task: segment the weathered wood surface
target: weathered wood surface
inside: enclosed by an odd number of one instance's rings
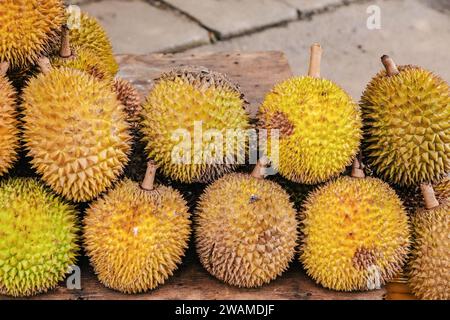
[[[250,102],[249,109],[251,116],[255,116],[258,108],[265,96],[275,84],[292,76],[292,72],[284,54],[280,52],[239,53],[196,54],[154,54],[138,56],[123,55],[117,56],[121,69],[118,75],[132,82],[144,97],[145,97],[153,83],[153,79],[157,78],[162,72],[167,71],[174,67],[180,66],[191,65],[203,66],[227,74],[234,81],[239,84],[247,99]]]
[[[208,274],[201,266],[195,254],[191,240],[190,249],[180,268],[175,273],[164,285],[149,293],[136,295],[125,295],[106,288],[97,280],[85,257],[81,258],[82,275],[81,290],[68,290],[63,283],[51,292],[33,297],[32,299],[185,299],[337,299],[382,299],[387,290],[383,289],[369,292],[355,293],[339,293],[322,288],[305,275],[298,261],[294,261],[287,272],[277,279],[269,284],[257,289],[241,289],[225,285]],[[189,64],[200,65],[228,74],[231,79],[239,83],[250,104],[250,112],[254,115],[267,92],[272,88],[274,84],[287,78],[292,75],[289,65],[283,53],[277,52],[265,52],[263,53],[227,53],[190,55],[182,54],[155,54],[140,56],[131,56],[123,55],[118,57],[121,68],[120,75],[134,83],[144,97],[147,93],[153,81],[160,73],[176,66]],[[8,299],[1,295],[0,299]]]

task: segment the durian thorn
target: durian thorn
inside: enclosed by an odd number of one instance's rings
[[[6,74],[9,68],[10,64],[9,62],[5,61],[6,62],[1,62],[0,65],[0,76],[6,76]]]
[[[395,63],[392,58],[391,58],[387,55],[383,55],[381,58],[381,60],[386,70],[388,76],[393,76],[399,74],[399,71],[396,64]]]
[[[352,167],[351,176],[355,178],[365,178],[365,174],[363,168],[362,162],[360,158],[361,157],[356,157],[352,165]]]
[[[148,161],[147,166],[146,173],[142,183],[141,184],[141,188],[144,190],[148,191],[152,191],[154,188],[154,182],[156,173],[158,166],[152,161]]]
[[[253,170],[251,174],[252,177],[259,179],[264,179],[265,177],[266,169],[268,166],[270,161],[269,160],[267,157],[264,156],[260,159],[259,159]]]
[[[439,206],[439,202],[436,198],[434,190],[432,184],[426,183],[422,183],[420,186],[422,194],[423,195],[426,209],[430,210]]]
[[[38,65],[42,73],[47,74],[51,71],[52,67],[51,63],[48,57],[42,56],[37,60],[37,65]]]
[[[310,64],[309,67],[308,75],[311,77],[316,78],[320,78],[321,76],[321,61],[323,50],[321,46],[321,45],[316,43],[311,46]]]
[[[61,35],[61,46],[59,54],[61,58],[69,58],[72,56],[72,52],[70,46],[69,29],[67,25],[63,25]]]

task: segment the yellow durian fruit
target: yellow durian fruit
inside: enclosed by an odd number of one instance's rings
[[[130,136],[123,107],[112,90],[110,82],[102,81],[78,70],[63,67],[48,70],[30,81],[23,93],[24,125],[24,141],[33,166],[47,184],[56,192],[63,195],[68,199],[79,202],[91,200],[110,187],[122,172],[127,162],[130,149]]]
[[[252,175],[237,173],[227,174],[209,186],[201,197],[196,210],[196,230],[195,235],[197,251],[201,262],[205,269],[218,279],[230,285],[241,287],[258,287],[270,282],[283,273],[288,267],[294,256],[298,236],[297,229],[296,211],[289,199],[289,195],[277,184],[271,181],[262,179],[261,170],[265,162],[261,162],[256,167]]]
[[[326,181],[342,173],[347,166],[351,164],[359,148],[360,143],[362,122],[359,108],[349,95],[335,84],[328,80],[320,78],[320,63],[322,50],[319,45],[313,45],[311,51],[311,64],[308,76],[291,78],[277,85],[267,95],[260,108],[258,116],[259,128],[268,130],[268,144],[266,152],[282,176],[296,183],[315,184]],[[279,148],[278,155],[273,154],[272,141],[271,137],[273,130],[278,130],[279,136]]]
[[[395,277],[402,269],[408,254],[410,233],[407,214],[400,200],[393,189],[387,183],[375,178],[365,178],[360,177],[342,177],[330,182],[312,193],[307,200],[302,213],[302,242],[300,259],[308,275],[324,287],[339,291],[353,291],[377,289]]]
[[[105,286],[126,293],[136,293],[148,291],[164,283],[167,278],[172,275],[181,261],[188,244],[190,232],[190,222],[187,204],[179,192],[169,187],[161,185],[153,185],[156,168],[155,164],[149,163],[144,181],[140,185],[128,179],[122,182],[114,189],[91,205],[84,220],[84,235],[86,252],[99,279]]]

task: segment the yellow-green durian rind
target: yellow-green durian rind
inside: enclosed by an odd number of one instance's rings
[[[178,191],[169,187],[157,186],[153,191],[144,191],[138,184],[127,179],[119,184],[116,188],[91,205],[84,220],[84,241],[87,254],[100,281],[107,287],[126,293],[136,293],[143,292],[153,289],[162,284],[171,276],[181,262],[188,244],[190,233],[190,222],[187,204]]]
[[[377,174],[384,179],[397,184],[410,186],[419,184],[423,182],[434,182],[440,180],[450,169],[450,96],[448,84],[443,80],[429,71],[413,66],[402,66],[398,75],[387,77],[385,71],[380,72],[368,85],[361,100],[365,129],[364,153],[367,159],[367,164],[374,169]]]
[[[49,52],[56,39],[58,33],[64,20],[64,8],[62,0],[28,0],[24,1],[10,0],[3,0],[1,3],[0,26],[0,62],[8,62],[11,68],[22,68],[34,64],[40,56]]]
[[[23,92],[24,134],[24,141],[33,166],[45,182],[55,191],[70,200],[78,202],[91,200],[110,187],[123,171],[128,159],[131,138],[123,107],[112,90],[110,82],[98,80],[92,76],[78,70],[62,67],[53,69],[47,74],[41,74],[31,80]]]
[[[359,148],[360,143],[362,122],[359,108],[347,93],[331,81],[324,79],[318,79],[307,76],[291,78],[277,85],[266,97],[259,111],[259,129],[266,129],[278,129],[280,137],[279,142],[279,157],[273,155],[269,130],[268,135],[269,143],[266,150],[274,165],[282,176],[294,182],[306,184],[314,184],[326,181],[342,173],[347,166],[351,164]]]
[[[393,190],[385,183],[378,179],[372,178],[359,179],[347,177],[343,177],[329,183],[311,194],[307,199],[302,216],[302,228],[303,232],[300,259],[308,275],[312,277],[316,282],[327,288],[339,291],[354,291],[374,289],[386,283],[400,272],[407,258],[410,232],[407,215],[400,200]]]
[[[244,107],[246,103],[237,86],[233,84],[222,74],[199,67],[186,67],[168,72],[161,76],[151,90],[143,106],[143,114],[142,130],[148,156],[158,164],[162,173],[175,180],[186,183],[199,182],[209,182],[235,169],[237,165],[245,163],[247,153],[248,141],[246,131],[249,127],[249,119]],[[201,136],[200,140],[196,138],[194,129],[196,122],[204,134],[210,130],[214,130],[223,136],[223,155],[216,156],[208,156],[208,149],[215,138],[208,140],[206,134]],[[227,133],[229,129],[243,133],[237,136],[236,143],[231,146],[227,146]],[[174,161],[173,154],[187,155],[188,160],[184,162]],[[234,162],[228,160],[227,154],[234,154]],[[196,145],[195,141],[202,141]]]
[[[99,60],[101,60],[106,67],[112,77],[116,75],[119,69],[118,64],[114,56],[111,43],[105,30],[95,18],[84,12],[82,12],[80,18],[80,24],[79,28],[75,27],[71,27],[69,34],[70,43],[74,45],[91,51],[98,55]]]
[[[414,236],[414,240],[412,248],[412,253],[408,267],[409,273],[409,285],[413,293],[421,299],[432,300],[450,300],[450,294],[450,215],[450,202],[444,202],[439,207],[429,210],[421,209],[413,216],[412,221]]]
[[[75,264],[78,250],[77,237],[78,227],[76,221],[76,212],[74,208],[55,196],[34,179],[16,178],[0,182],[0,294],[18,297],[29,296],[45,292],[53,288],[66,277],[70,267]]]
[[[218,180],[208,187],[201,198],[196,211],[196,230],[195,235],[197,251],[201,262],[205,269],[217,278],[231,285],[242,287],[258,287],[270,282],[284,272],[293,258],[298,237],[297,228],[296,212],[289,200],[289,195],[277,184],[271,181],[257,179],[248,175],[235,173],[227,175]]]
[[[112,81],[114,76],[110,73],[109,67],[96,53],[87,47],[83,47],[73,46],[71,52],[72,50],[72,56],[67,58],[63,58],[58,55],[51,57],[51,63],[53,67],[62,67],[62,66],[79,70],[87,73],[99,79],[109,80]]]

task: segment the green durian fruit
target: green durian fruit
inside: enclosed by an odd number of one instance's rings
[[[443,80],[427,70],[414,66],[405,66],[397,67],[390,57],[383,56],[382,60],[387,70],[379,73],[368,85],[361,99],[361,106],[363,113],[365,132],[365,142],[363,146],[367,163],[375,172],[380,177],[390,182],[405,186],[417,185],[424,182],[434,182],[442,178],[450,169],[450,97],[448,84]]]
[[[56,286],[59,281],[63,280],[70,267],[75,264],[78,249],[77,240],[78,228],[76,224],[76,213],[74,208],[52,194],[34,179],[16,178],[0,182],[0,294],[18,297],[23,296],[29,296],[48,291]]]

